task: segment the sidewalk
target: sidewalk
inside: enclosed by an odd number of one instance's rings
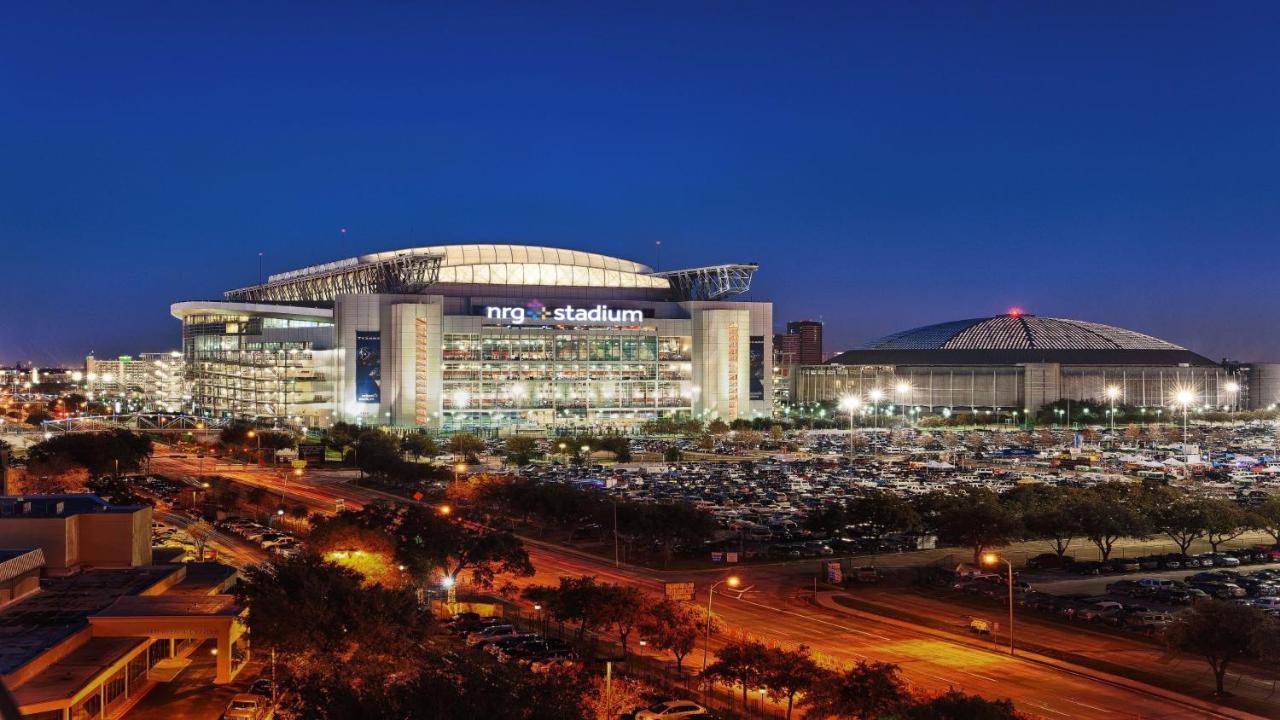
[[[1254,697],[1240,697],[1241,702],[1225,705],[1184,694],[1125,676],[1037,652],[1043,648],[1024,644],[1016,653],[1022,661],[1055,668],[1062,671],[1126,689],[1158,697],[1206,712],[1219,713],[1250,720],[1260,720],[1264,717],[1275,717],[1280,710],[1280,704],[1271,704]],[[896,608],[889,608],[840,592],[827,591],[817,594],[818,606],[844,614],[915,631],[946,641],[993,653],[1006,654],[1007,650],[996,649],[991,641],[978,638],[962,631],[952,631],[935,627],[938,621],[914,615],[909,611]],[[868,609],[864,610],[842,603],[841,599],[855,602]],[[1167,669],[1167,665],[1162,665],[1160,675]],[[1240,705],[1247,706],[1249,710],[1237,709]],[[1206,684],[1204,688],[1206,693],[1212,688]]]

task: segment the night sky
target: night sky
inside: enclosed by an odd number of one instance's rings
[[[1167,338],[1211,357],[1280,360],[1280,241],[1280,4],[1233,3],[684,2],[619,4],[362,2],[39,2],[6,3],[0,34],[0,359],[48,364],[178,347],[180,326],[167,312],[172,301],[217,298],[224,289],[256,282],[260,251],[268,273],[378,250],[451,242],[512,242],[580,248],[634,259],[666,268],[748,260],[762,265],[750,298],[774,300],[776,322],[813,316],[826,321],[828,351],[914,325],[995,314],[1015,305],[1034,313],[1112,323]]]

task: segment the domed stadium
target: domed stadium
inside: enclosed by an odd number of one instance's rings
[[[222,299],[174,302],[170,312],[182,322],[184,362],[193,411],[213,417],[246,417],[303,427],[323,427],[332,422],[494,432],[555,427],[626,427],[664,416],[688,415],[729,420],[766,416],[772,412],[772,379],[764,360],[771,356],[772,305],[745,298],[758,265],[744,262],[658,271],[640,262],[582,250],[527,245],[470,244],[417,246],[360,255],[271,274],[258,284],[225,290]]]
[[[1034,410],[1060,400],[1114,402],[1135,407],[1159,407],[1170,404],[1174,389],[1192,389],[1198,405],[1241,407],[1247,391],[1246,374],[1231,366],[1219,364],[1184,347],[1138,331],[1090,321],[1045,317],[1013,310],[1006,314],[933,324],[893,333],[838,355],[824,365],[803,367],[797,372],[792,391],[794,402],[830,401],[848,394],[863,394],[878,389],[890,402],[926,413],[950,409]]]

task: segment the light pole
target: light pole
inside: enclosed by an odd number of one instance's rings
[[[707,607],[706,626],[704,640],[704,652],[702,662],[702,670],[706,668],[707,664],[710,632],[711,628],[711,616],[712,600],[716,588],[721,584],[725,584],[732,588],[737,588],[740,584],[740,578],[731,575],[729,577],[714,583],[709,590]]]
[[[909,402],[908,396],[912,389],[912,385],[905,381],[897,383],[896,388],[898,395],[898,402],[902,409],[902,416],[905,421],[907,412],[907,406]]]
[[[446,602],[451,607],[456,604],[456,583],[455,578],[447,574],[442,580],[441,583],[447,591]]]
[[[1240,389],[1240,385],[1234,381],[1230,381],[1225,385],[1225,389],[1231,397],[1231,409],[1233,412],[1239,409],[1238,406],[1238,393]]]
[[[994,566],[1003,561],[1007,568],[1008,596],[1009,645],[1009,654],[1013,655],[1015,651],[1014,640],[1014,614],[1013,591],[1013,573],[1012,566],[1008,559],[994,553],[987,552],[982,555],[982,564],[988,566]]]
[[[1183,426],[1183,441],[1182,441],[1184,457],[1187,453],[1188,429],[1188,408],[1194,398],[1192,391],[1188,388],[1180,388],[1175,391],[1175,402],[1182,406]]]
[[[1115,425],[1115,403],[1120,394],[1120,389],[1115,386],[1108,386],[1105,392],[1110,402],[1109,416],[1110,418],[1110,430],[1114,433]]]
[[[878,388],[873,388],[868,394],[868,396],[872,402],[872,408],[874,419],[874,427],[878,429],[878,403],[883,397],[883,391]]]
[[[839,407],[849,413],[849,435],[848,446],[850,463],[852,463],[854,451],[854,414],[861,405],[861,401],[856,396],[850,395],[846,395],[840,399]]]

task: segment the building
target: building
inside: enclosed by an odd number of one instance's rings
[[[787,343],[788,351],[794,355],[795,364],[806,365],[815,365],[823,362],[823,324],[819,321],[809,320],[789,321],[786,326],[786,333],[783,337]]]
[[[943,323],[897,332],[836,356],[826,364],[800,367],[793,378],[793,403],[834,402],[847,394],[865,399],[874,390],[880,390],[883,403],[916,408],[922,413],[979,410],[1033,411],[1060,400],[1111,402],[1127,406],[1155,409],[1179,405],[1187,399],[1194,408],[1250,408],[1250,373],[1230,364],[1219,364],[1175,344],[1131,330],[1085,321],[1039,317],[1015,310],[1005,315]],[[1263,389],[1254,385],[1254,395]]]
[[[110,505],[97,496],[88,494],[66,494],[62,495],[0,496],[0,548],[37,547],[43,549],[46,571],[51,574],[75,573],[85,567],[137,567],[151,564],[151,533],[152,509],[149,505],[127,506]]]
[[[113,399],[130,401],[142,409],[167,412],[175,412],[182,409],[185,394],[182,355],[179,351],[142,353],[136,357],[125,355],[104,361],[91,356],[85,358],[84,389],[98,399],[109,401]]]
[[[227,591],[236,580],[234,568],[210,563],[152,565],[150,507],[113,506],[90,494],[25,497],[0,496],[0,679],[9,688],[24,718],[43,720],[114,717],[158,683],[171,680],[187,665],[186,659],[202,642],[211,641],[216,652],[214,683],[230,682],[249,660],[245,611]]]
[[[582,251],[520,245],[449,245],[375,253],[273,275],[264,284],[227,291],[221,301],[179,302],[171,310],[183,323],[183,355],[196,411],[322,426],[334,420],[443,430],[567,426],[621,426],[661,416],[682,414],[730,420],[771,414],[772,304],[733,299],[749,290],[755,264],[734,264],[660,272],[633,261]]]

